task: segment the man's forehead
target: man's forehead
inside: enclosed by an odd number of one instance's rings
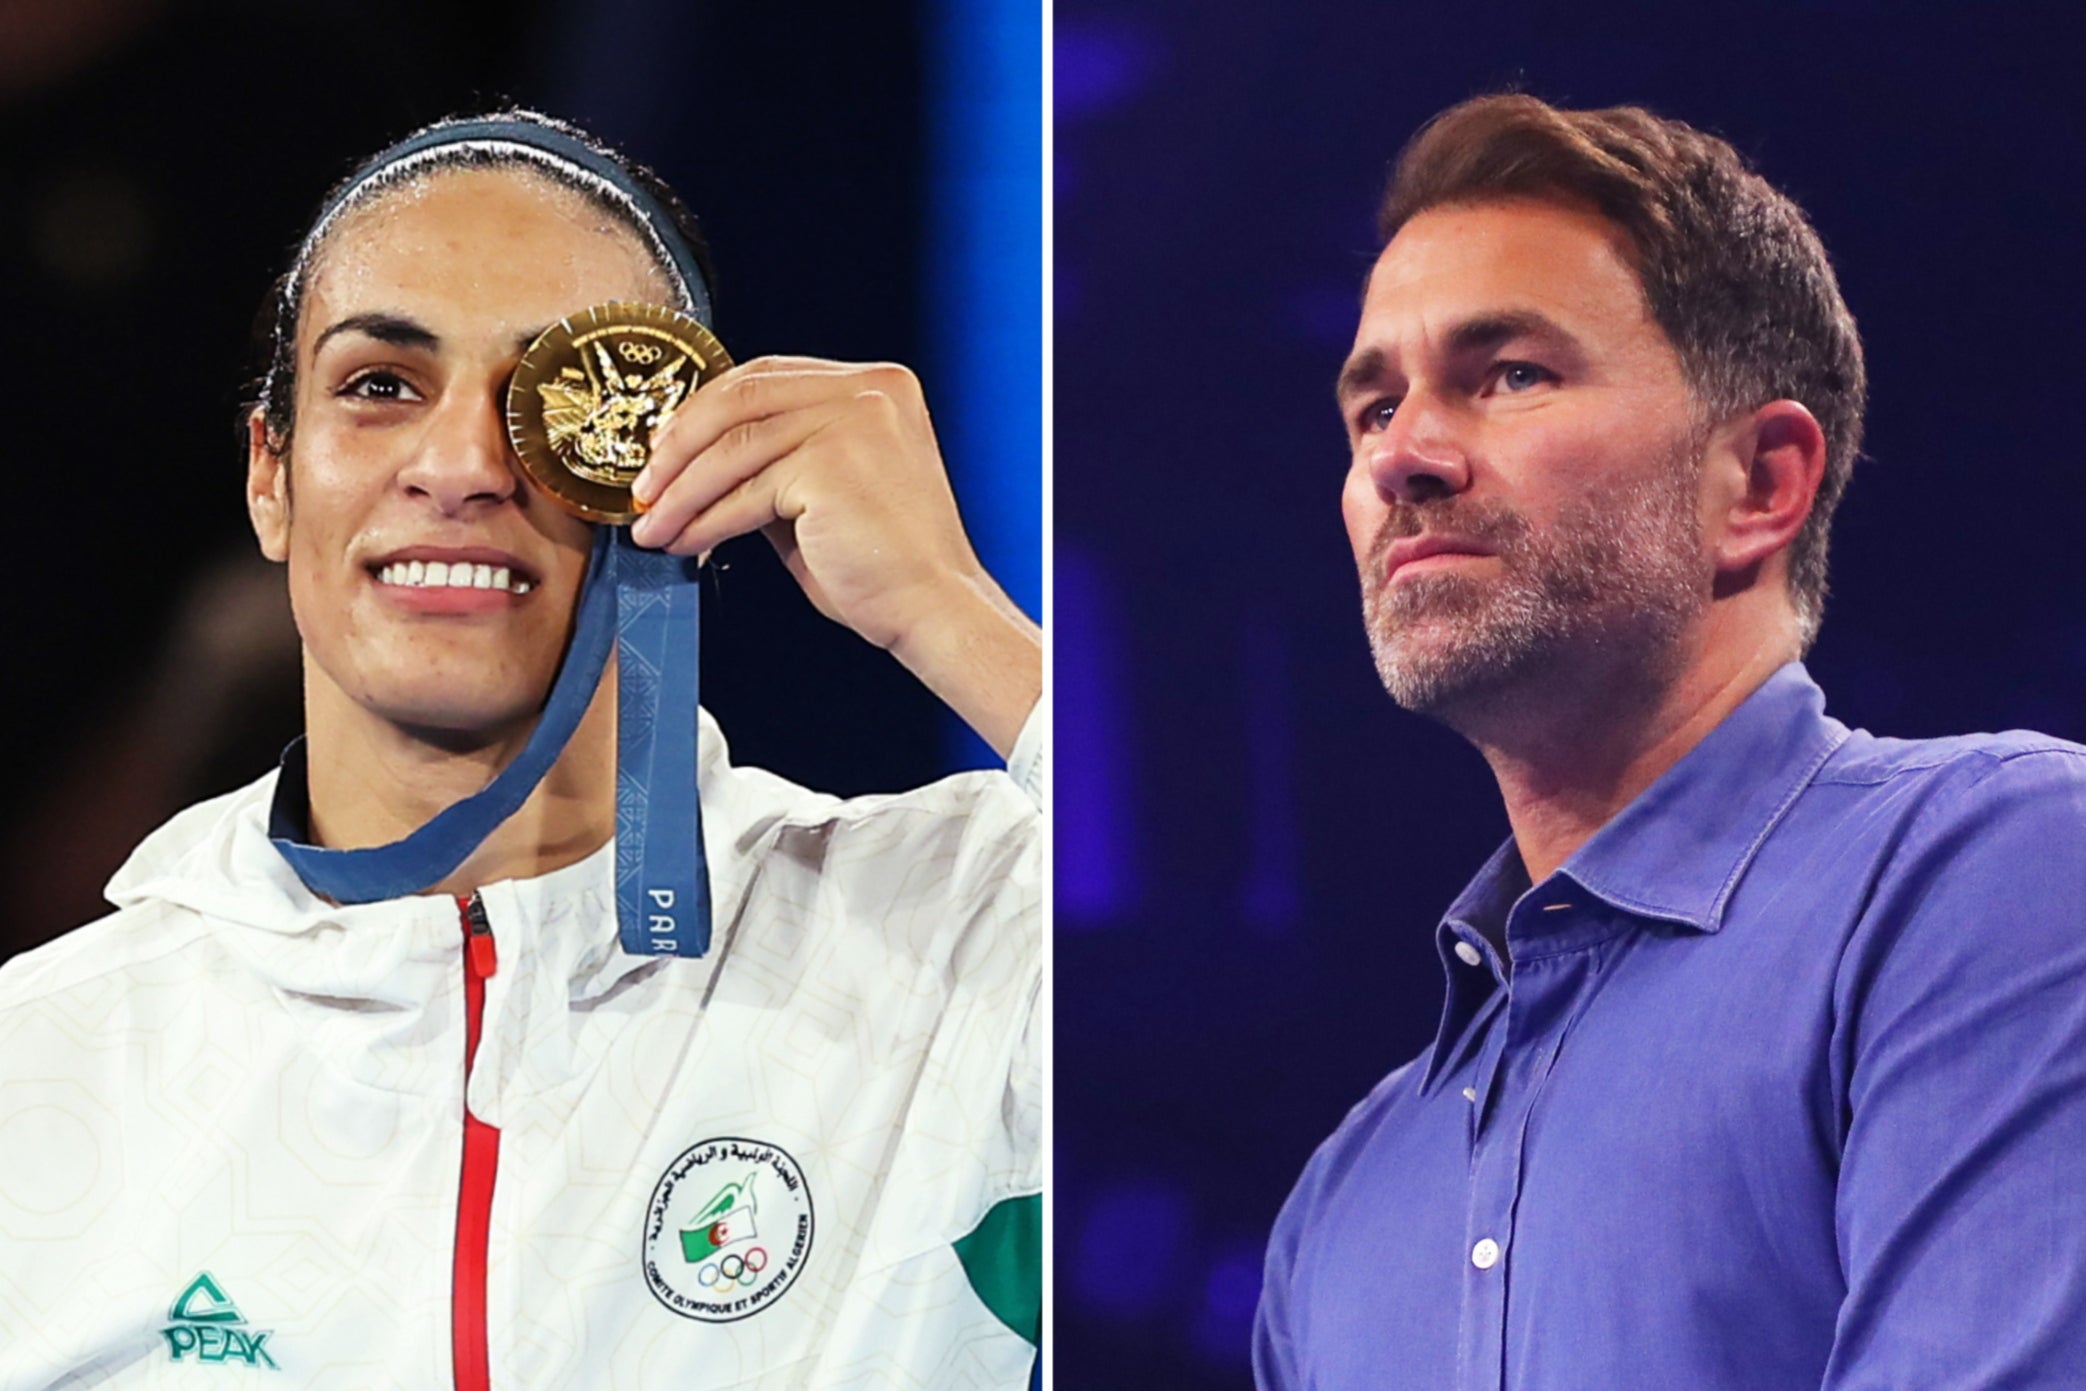
[[[1649,321],[1648,308],[1621,231],[1592,210],[1530,200],[1429,208],[1406,223],[1379,256],[1366,282],[1355,352],[1373,349],[1394,354],[1407,343],[1420,346],[1474,320],[1544,321],[1572,332],[1624,331]]]

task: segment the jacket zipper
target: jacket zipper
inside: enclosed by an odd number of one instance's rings
[[[481,1032],[486,982],[498,969],[493,934],[483,906],[475,894],[457,899],[464,932],[464,979],[467,1025],[464,1073],[466,1098],[452,1287],[452,1335],[456,1391],[489,1391],[489,1365],[486,1315],[489,1224],[498,1158],[499,1131],[469,1113],[468,1086]]]

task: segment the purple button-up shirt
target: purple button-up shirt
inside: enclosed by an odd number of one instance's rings
[[[1533,888],[1510,841],[1453,904],[1437,933],[1449,989],[1435,1044],[1377,1086],[1316,1153],[1282,1212],[1270,1241],[1253,1355],[1262,1391],[1683,1388],[1687,1391],[2086,1387],[2086,748],[2028,733],[1903,742],[1851,731],[1825,716],[1819,689],[1791,663],[1550,876]],[[1486,940],[1504,931],[1511,977]]]

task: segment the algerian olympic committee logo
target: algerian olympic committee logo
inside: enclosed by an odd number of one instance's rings
[[[655,1189],[645,1224],[642,1262],[649,1289],[668,1308],[679,1315],[709,1322],[730,1322],[753,1315],[778,1299],[794,1281],[810,1254],[814,1231],[813,1202],[802,1170],[784,1150],[766,1142],[738,1137],[708,1139],[687,1150],[667,1169]]]

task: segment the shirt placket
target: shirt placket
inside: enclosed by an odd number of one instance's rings
[[[1463,1391],[1499,1391],[1504,1381],[1506,1320],[1513,1267],[1514,1227],[1524,1173],[1526,1134],[1535,1103],[1555,1063],[1570,1003],[1549,998],[1556,990],[1568,990],[1575,973],[1523,968],[1506,982],[1501,1007],[1487,1011],[1486,1036],[1477,1061],[1475,1084],[1464,1096],[1471,1108],[1469,1168],[1459,1316],[1458,1385]]]

